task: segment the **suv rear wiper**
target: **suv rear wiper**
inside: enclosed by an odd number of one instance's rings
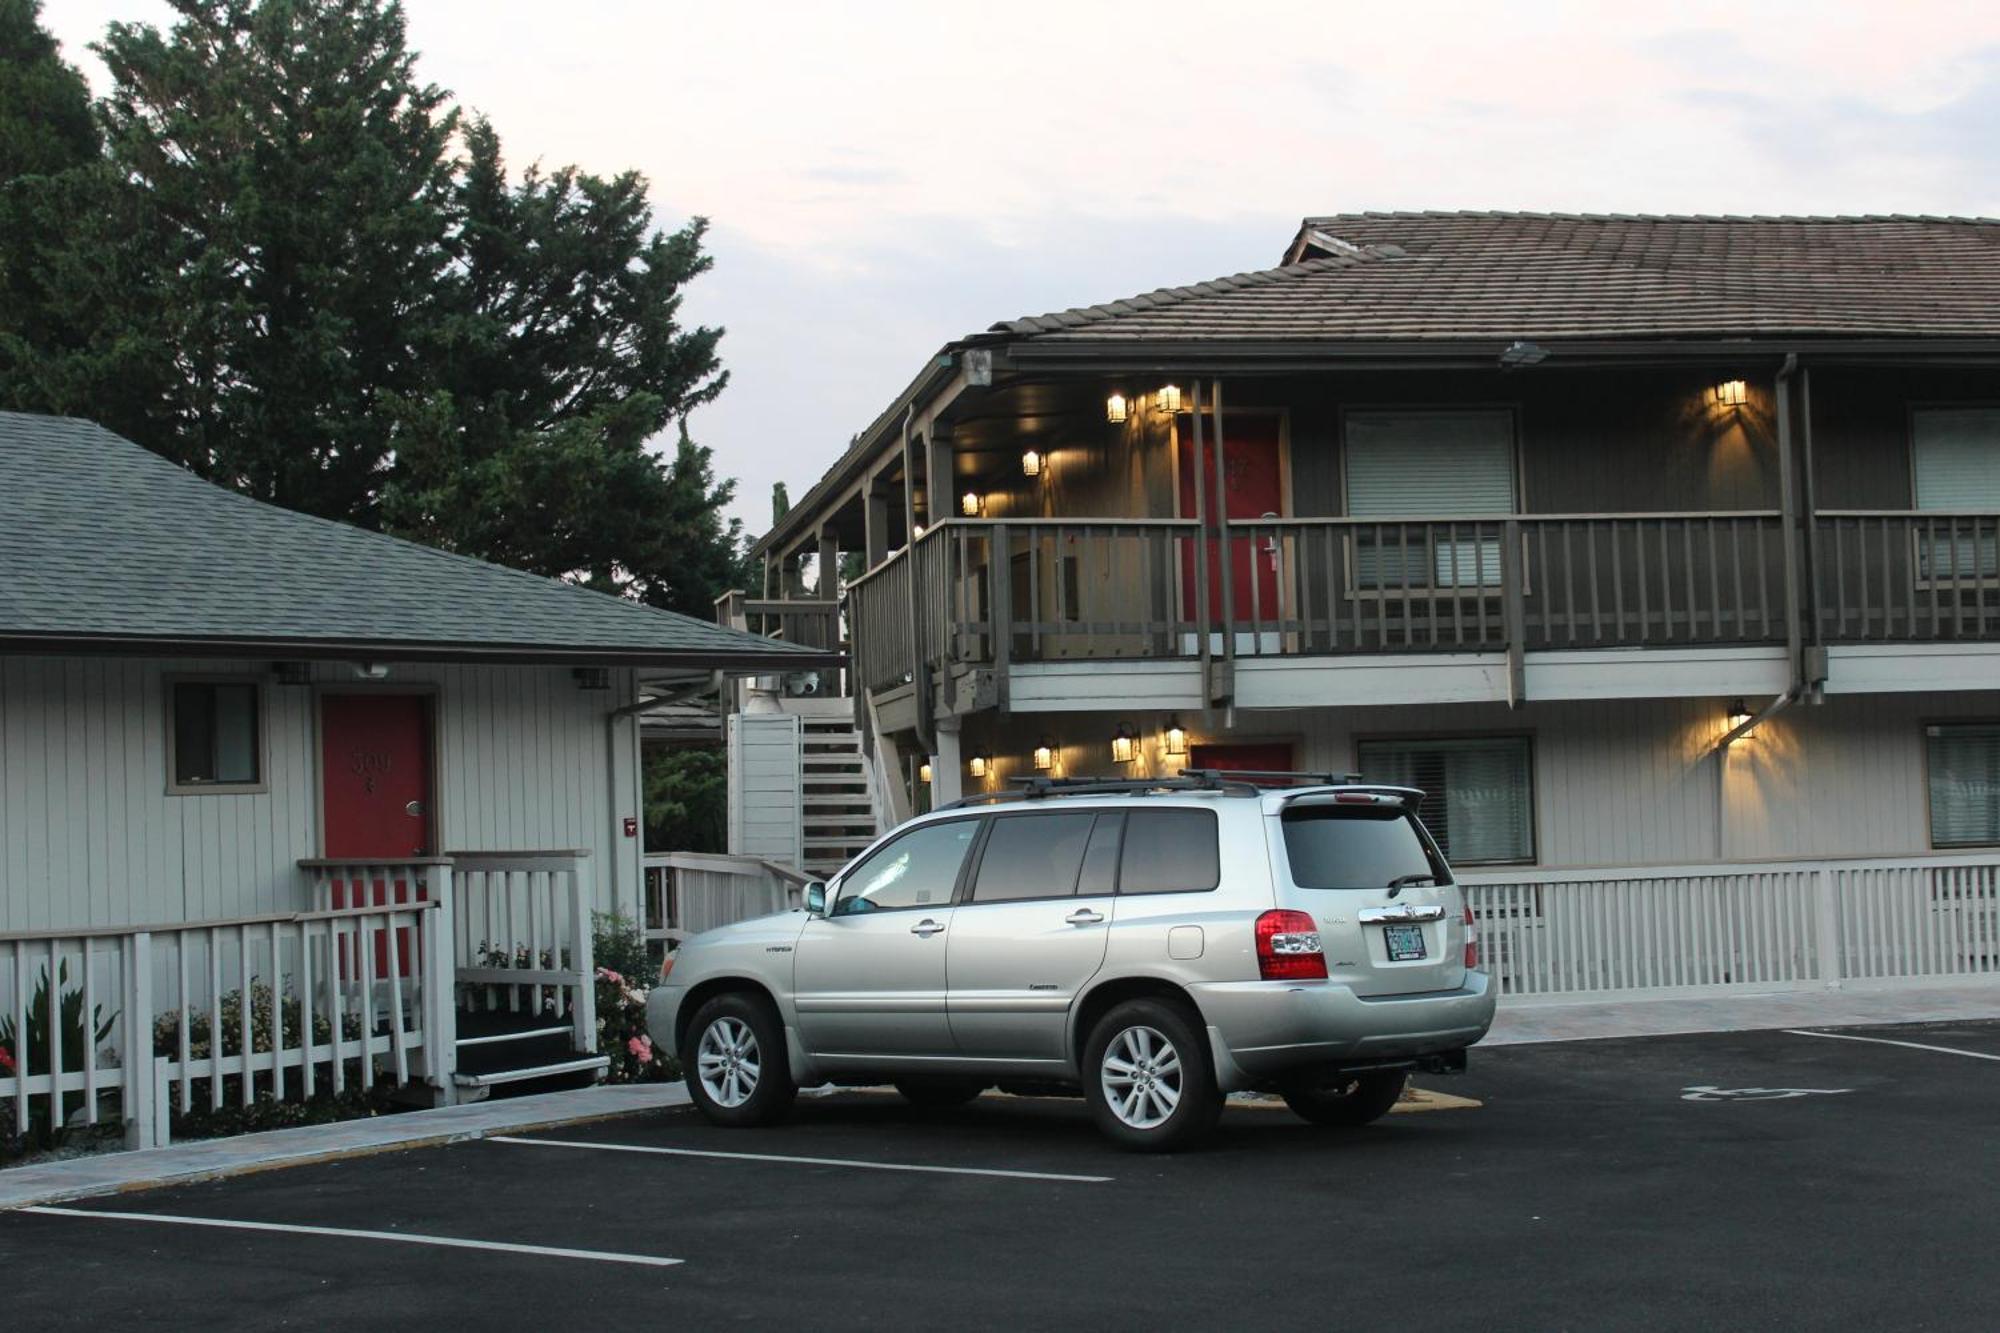
[[[1418,872],[1396,877],[1386,887],[1390,896],[1394,897],[1404,887],[1420,884],[1434,884],[1438,881],[1434,873]]]

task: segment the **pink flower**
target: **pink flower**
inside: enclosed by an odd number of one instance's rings
[[[628,1050],[635,1058],[648,1063],[653,1059],[653,1050],[649,1036],[641,1035],[630,1038],[627,1044]]]
[[[17,1067],[8,1049],[0,1045],[0,1069],[10,1074],[17,1072]]]
[[[597,969],[598,979],[623,985],[624,979],[621,974],[610,969],[601,967]]]

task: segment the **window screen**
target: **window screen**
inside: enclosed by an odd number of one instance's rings
[[[253,785],[261,782],[258,705],[259,687],[253,682],[175,682],[172,691],[173,767],[176,786]]]
[[[1218,824],[1212,811],[1190,809],[1131,810],[1127,814],[1121,870],[1118,887],[1121,894],[1138,894],[1212,890],[1219,885]]]
[[[1516,511],[1512,416],[1503,410],[1359,412],[1348,415],[1344,432],[1348,515],[1359,518],[1460,518],[1509,515]],[[1414,586],[1475,587],[1498,584],[1500,576],[1499,538],[1468,527],[1461,540],[1444,533],[1430,549],[1420,540],[1404,541],[1402,529],[1384,529],[1378,543],[1372,531],[1357,534],[1356,575],[1358,587]]]
[[[2000,724],[1932,725],[1925,730],[1932,846],[1940,848],[2000,844]]]
[[[1367,781],[1418,788],[1427,793],[1419,814],[1447,857],[1455,864],[1531,861],[1534,857],[1530,747],[1526,737],[1482,738],[1362,742],[1357,749],[1361,769]]]
[[[1096,817],[1086,813],[1004,816],[995,818],[981,857],[971,897],[976,903],[1074,895]]]
[[[1916,509],[1928,511],[1992,511],[2000,508],[2000,407],[1919,409],[1911,417]],[[1991,577],[2000,572],[2000,550],[1988,524],[1971,520],[1939,519],[1919,530],[1917,538],[1920,573],[1927,578]]]

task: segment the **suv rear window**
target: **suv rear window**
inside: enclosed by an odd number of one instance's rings
[[[1412,817],[1398,806],[1309,806],[1287,809],[1281,819],[1293,883],[1304,888],[1383,888],[1398,883],[1417,883],[1417,876],[1448,884],[1451,880],[1443,864],[1432,857]]]
[[[1218,823],[1213,811],[1191,809],[1128,810],[1118,890],[1122,895],[1213,890],[1219,885]]]

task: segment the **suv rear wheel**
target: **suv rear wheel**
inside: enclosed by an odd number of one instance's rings
[[[1303,1119],[1317,1125],[1354,1127],[1370,1123],[1387,1113],[1395,1104],[1405,1087],[1407,1076],[1401,1069],[1360,1073],[1343,1077],[1322,1088],[1294,1087],[1283,1092],[1287,1106]]]
[[[1118,1004],[1095,1025],[1086,1044],[1083,1072],[1084,1092],[1098,1127],[1123,1148],[1140,1151],[1170,1151],[1195,1145],[1212,1130],[1223,1106],[1203,1033],[1178,1005],[1155,999],[1135,999]]]
[[[730,992],[710,999],[700,1007],[690,1025],[680,1053],[686,1084],[697,1108],[713,1124],[732,1127],[767,1125],[783,1119],[797,1096],[789,1068],[782,1025],[768,1002],[744,992]]]

